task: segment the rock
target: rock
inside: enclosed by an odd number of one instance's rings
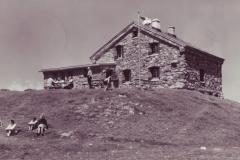
[[[173,89],[174,88],[184,88],[185,84],[181,82],[176,82],[175,84],[169,87],[169,88]]]
[[[208,149],[204,146],[201,146],[200,148],[201,150],[205,150]]]
[[[72,131],[68,131],[70,132],[65,132],[61,134],[60,133],[60,137],[64,138],[62,137],[68,137],[66,138],[73,136],[71,135],[75,132]]]
[[[123,94],[122,94],[117,95],[121,98],[126,98],[127,96]]]

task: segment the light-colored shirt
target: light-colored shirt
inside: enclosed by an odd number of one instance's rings
[[[33,125],[37,123],[37,120],[33,121],[35,120],[32,120],[27,124],[32,125]]]
[[[92,77],[92,73],[91,69],[89,69],[87,75],[88,77]]]
[[[47,79],[47,86],[49,86],[49,87],[53,85],[54,80],[50,77],[50,78]]]
[[[69,79],[69,81],[67,82],[72,83],[73,81],[73,79]]]
[[[16,123],[12,124],[9,124],[6,129],[7,130],[14,130],[16,127]]]

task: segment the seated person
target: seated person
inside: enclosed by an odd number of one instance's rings
[[[47,89],[50,89],[54,88],[54,81],[50,76],[47,80]]]
[[[14,134],[15,132],[16,124],[14,120],[11,120],[10,123],[5,130],[6,130],[7,134],[7,136],[10,136]]]
[[[55,82],[54,81],[55,85],[55,88],[58,89],[63,88],[63,86],[65,82],[66,81],[62,80],[59,76]]]
[[[47,120],[46,120],[44,115],[42,114],[41,114],[40,118],[36,124],[37,128],[37,135],[41,135],[44,136],[45,132],[46,128],[47,130],[48,128]]]
[[[28,124],[30,132],[31,131],[37,128],[37,126],[36,125],[38,121],[36,117],[34,117]]]
[[[62,87],[65,89],[72,89],[73,87],[73,78],[69,77],[67,81],[66,80],[66,84]]]

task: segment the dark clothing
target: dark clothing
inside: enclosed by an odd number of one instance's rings
[[[87,78],[90,90],[92,87],[92,78],[93,77],[89,76]]]
[[[47,120],[44,118],[41,119],[40,118],[36,124],[36,126],[41,125],[39,124],[44,124],[46,127],[47,130],[48,128]]]

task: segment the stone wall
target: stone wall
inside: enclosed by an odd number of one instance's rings
[[[222,96],[222,72],[221,70],[223,61],[217,59],[211,56],[209,56],[205,54],[199,53],[196,51],[189,51],[189,50],[185,52],[187,65],[186,80],[187,80],[186,87],[189,89],[199,90],[206,93],[217,96]],[[204,80],[200,82],[200,69],[204,71]]]
[[[54,79],[55,80],[59,79],[59,78],[64,80],[65,79],[69,77],[73,78],[73,89],[88,88],[87,75],[87,67],[83,67],[83,68],[74,69],[70,69],[62,71],[57,71],[45,72],[43,73],[44,77],[44,87],[46,87],[47,83],[46,83],[48,78],[50,77]],[[92,71],[93,75],[93,83],[98,87],[96,83],[98,83],[105,78],[101,71],[109,69],[111,70],[115,70],[115,65],[102,65],[100,66],[96,66],[90,67]]]
[[[86,68],[84,69],[74,69],[62,71],[56,71],[46,72],[42,73],[44,74],[44,87],[46,87],[47,83],[47,79],[50,77],[54,79],[54,80],[63,79],[63,80],[69,77],[73,78],[74,89],[75,88],[82,88],[84,87],[84,83],[88,81],[86,79],[85,81],[86,73]]]
[[[124,54],[124,58],[118,58],[116,61],[116,66],[117,66],[116,70],[119,76],[120,86],[123,86],[124,77],[123,76],[123,70],[130,69],[131,71],[131,82],[127,83],[135,85],[138,83],[139,75],[139,55],[140,57],[140,77],[141,81],[148,81],[149,75],[149,67],[159,67],[160,74],[159,78],[155,78],[150,81],[150,84],[154,84],[155,87],[178,88],[184,88],[185,82],[186,82],[185,77],[186,64],[184,55],[180,53],[178,47],[157,40],[142,32],[141,32],[139,41],[137,37],[133,38],[131,34],[129,34],[123,39],[114,46],[120,45],[124,46],[123,50]],[[116,56],[116,51],[115,47],[113,47],[107,51],[107,55],[102,57],[96,63],[103,62],[106,58],[106,56],[113,61]],[[150,43],[154,42],[159,42],[159,51],[153,54],[149,55],[151,51]],[[172,63],[176,63],[176,67],[172,67]],[[109,55],[112,54],[112,56]]]

